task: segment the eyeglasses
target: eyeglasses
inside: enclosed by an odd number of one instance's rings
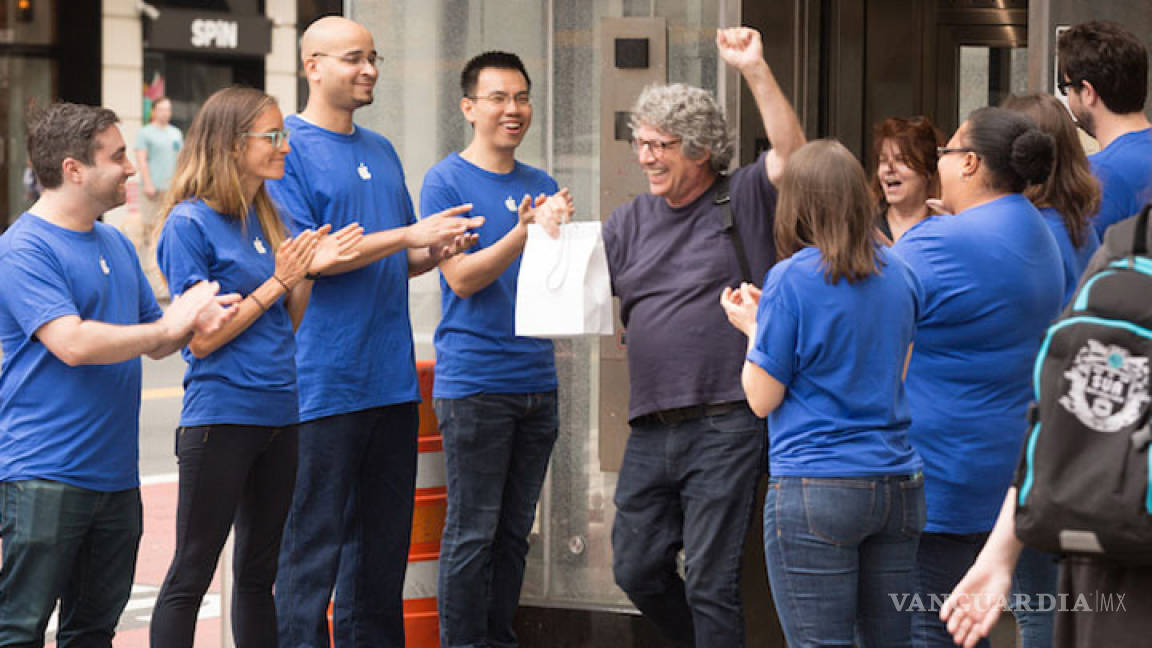
[[[977,153],[977,151],[971,148],[965,147],[937,147],[936,151],[937,153],[937,157],[942,157],[947,154],[954,153]]]
[[[283,144],[289,141],[289,132],[286,130],[275,130],[264,132],[242,132],[241,136],[248,137],[264,138],[271,141],[275,148],[279,149]]]
[[[521,92],[514,95],[510,95],[502,92],[497,92],[481,96],[469,95],[464,95],[469,99],[473,101],[483,101],[488,103],[494,107],[502,107],[508,104],[510,100],[518,106],[524,107],[531,105],[531,97],[528,92]]]
[[[636,138],[631,139],[631,146],[634,152],[638,155],[644,148],[648,148],[649,152],[656,158],[661,158],[667,149],[681,143],[682,139],[666,140],[647,140]]]
[[[1080,87],[1083,83],[1083,81],[1062,80],[1056,84],[1056,87],[1063,96],[1067,96],[1070,88],[1075,87]]]
[[[352,53],[341,55],[336,55],[320,52],[315,52],[310,56],[315,57],[329,57],[334,58],[344,64],[357,67],[361,66],[366,62],[373,67],[377,67],[379,60],[375,53],[366,54],[358,53]]]

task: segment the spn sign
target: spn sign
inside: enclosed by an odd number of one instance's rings
[[[147,45],[152,49],[177,52],[208,53],[235,56],[264,56],[271,50],[272,21],[261,15],[239,15],[227,13],[164,8],[156,19],[152,21]]]

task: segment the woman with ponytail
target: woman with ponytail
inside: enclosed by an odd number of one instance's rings
[[[235,317],[212,335],[195,335],[183,353],[188,365],[180,424],[176,434],[179,482],[175,554],[156,603],[151,625],[151,645],[157,648],[191,648],[199,607],[230,529],[235,523],[233,630],[237,645],[247,648],[277,646],[276,616],[272,593],[283,526],[292,496],[296,470],[298,409],[294,330],[303,316],[312,288],[309,275],[356,256],[352,249],[363,234],[356,224],[330,235],[326,229],[303,232],[291,239],[264,187],[264,180],[282,177],[289,146],[280,111],[271,97],[255,89],[229,88],[211,95],[193,121],[166,198],[158,247],[159,264],[174,297],[201,280],[217,281],[228,290],[245,296]]]
[[[1022,193],[1031,185],[1046,182],[1053,164],[1054,140],[1025,115],[1000,108],[984,108],[974,111],[939,152],[938,168],[945,214],[928,218],[898,241],[892,249],[906,261],[921,281],[925,296],[905,384],[913,418],[908,437],[924,461],[927,522],[918,551],[914,633],[917,646],[952,646],[951,638],[932,604],[960,581],[989,535],[1013,474],[1025,433],[1033,363],[1046,327],[1059,313],[1065,292],[1060,251],[1041,214]],[[1042,564],[1036,581],[1054,589],[1055,583]],[[1037,586],[1017,583],[1034,594]]]

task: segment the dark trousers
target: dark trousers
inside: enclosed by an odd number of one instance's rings
[[[457,399],[436,399],[435,404],[444,444],[448,502],[439,569],[438,604],[441,617],[441,645],[445,648],[512,648],[518,644],[513,625],[518,604],[529,545],[528,540],[551,453],[558,434],[557,393],[553,391],[544,393],[510,394],[483,394]]]
[[[917,648],[952,648],[954,643],[939,615],[940,605],[972,565],[987,539],[988,533],[964,534],[926,533],[921,536],[917,557],[917,574],[916,593],[923,606],[913,614],[913,645]],[[1056,592],[1058,568],[1053,556],[1025,547],[1013,575],[1012,589],[1009,603],[1021,634],[1021,648],[1048,648],[1052,642],[1054,612],[1040,605],[1039,594],[1054,596]],[[986,639],[976,645],[986,648],[990,645]],[[1017,600],[1029,603],[1025,606],[1016,605]]]
[[[281,648],[327,648],[329,644],[327,613],[330,600],[335,589],[333,632],[337,648],[404,648],[403,607],[403,586],[412,525],[417,457],[418,412],[416,403],[406,403],[313,420],[300,425],[300,460],[295,493],[284,533],[276,595]]]
[[[191,648],[199,609],[231,527],[235,525],[234,588],[232,607],[233,632],[237,645],[247,648],[276,647],[276,614],[272,593],[283,526],[293,491],[297,453],[297,431],[295,426],[279,427],[227,425],[182,427],[177,430],[177,452],[179,467],[176,550],[156,603],[150,628],[153,648]]]
[[[11,648],[37,648],[43,646],[49,618],[58,599],[61,607],[57,645],[61,648],[109,648],[122,612],[130,596],[142,526],[142,509],[139,489],[114,492],[92,491],[53,480],[0,482],[0,536],[3,540],[3,555],[0,570],[0,646]]]
[[[673,424],[633,425],[619,475],[615,497],[617,512],[612,532],[613,568],[616,581],[640,611],[657,625],[669,640],[685,646],[739,648],[746,642],[739,585],[741,558],[758,480],[764,469],[765,423],[746,408],[732,412]],[[685,579],[678,576],[677,553],[683,548],[685,555]]]

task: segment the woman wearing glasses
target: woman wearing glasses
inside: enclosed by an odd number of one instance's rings
[[[1033,362],[1045,328],[1059,312],[1065,290],[1059,250],[1042,216],[1022,193],[1030,185],[1047,180],[1054,157],[1053,140],[1025,116],[1000,108],[983,108],[973,112],[938,153],[943,206],[949,214],[930,217],[902,237],[892,249],[910,265],[924,288],[925,300],[920,315],[906,383],[912,419],[908,437],[924,461],[927,523],[918,548],[916,592],[924,606],[914,616],[915,641],[922,646],[952,646],[952,642],[930,599],[952,590],[972,563],[991,530],[1012,477],[1025,431]]]
[[[326,228],[290,237],[264,187],[264,180],[282,177],[289,148],[281,114],[273,99],[257,89],[231,88],[212,94],[192,123],[165,201],[158,251],[159,263],[174,296],[203,279],[218,281],[228,291],[245,295],[234,318],[214,334],[194,337],[183,353],[188,364],[182,413],[176,441],[179,470],[176,551],[156,604],[151,627],[151,644],[158,648],[192,647],[198,609],[231,526],[235,523],[233,630],[238,646],[276,646],[276,617],[272,594],[282,529],[292,496],[295,476],[298,412],[294,330],[304,314],[312,288],[308,275],[350,258],[362,232],[355,224],[329,236]]]

